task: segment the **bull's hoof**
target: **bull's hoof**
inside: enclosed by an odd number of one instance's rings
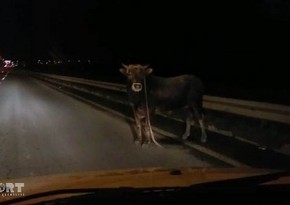
[[[144,144],[148,144],[147,145],[151,144],[151,141],[150,140],[146,140],[145,142],[144,140]]]
[[[189,136],[190,135],[184,134],[182,136],[182,140],[187,140]]]
[[[152,141],[146,141],[148,140],[144,141],[141,145],[143,147],[149,146],[151,142]]]
[[[135,145],[141,145],[142,144],[140,139],[135,139],[134,141]]]
[[[141,145],[142,148],[150,146],[149,145],[149,143],[145,142]]]
[[[207,139],[203,137],[201,139],[201,143],[206,143]]]

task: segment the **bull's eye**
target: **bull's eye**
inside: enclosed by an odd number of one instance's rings
[[[133,83],[131,87],[131,89],[135,92],[140,92],[142,89],[143,88],[141,83]]]

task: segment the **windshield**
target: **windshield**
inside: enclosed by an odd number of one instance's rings
[[[4,187],[0,193],[6,192],[13,182],[13,189],[26,187],[20,179],[63,174],[155,168],[178,170],[189,168],[200,170],[228,170],[229,174],[237,169],[289,170],[290,166],[290,85],[286,71],[290,67],[289,38],[290,5],[287,1],[217,2],[213,3],[169,1],[165,2],[105,0],[57,1],[2,0],[0,8],[1,25],[0,40],[0,145],[0,182]],[[218,180],[213,176],[212,181]]]

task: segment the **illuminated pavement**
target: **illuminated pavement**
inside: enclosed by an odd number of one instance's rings
[[[162,149],[152,145],[142,148],[133,144],[131,130],[126,121],[74,99],[49,87],[42,83],[23,74],[9,74],[5,80],[1,81],[0,90],[0,143],[1,147],[0,152],[0,179],[24,177],[40,175],[86,171],[134,168],[157,167],[177,168],[180,167],[197,167],[224,166],[212,159],[176,144],[171,144]]]

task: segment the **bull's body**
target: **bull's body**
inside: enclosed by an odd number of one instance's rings
[[[202,102],[202,97],[203,89],[201,81],[193,76],[185,75],[169,78],[163,78],[152,76],[147,77],[147,89],[149,92],[149,104],[161,111],[173,110],[181,108],[187,106],[191,103],[198,103],[200,106]]]
[[[127,86],[129,100],[132,105],[135,117],[138,133],[137,141],[143,143],[149,143],[151,138],[149,117],[148,113],[153,114],[156,110],[163,111],[167,111],[179,109],[184,107],[188,108],[188,114],[185,133],[183,135],[183,139],[186,139],[190,134],[190,130],[193,114],[200,120],[199,121],[202,131],[202,136],[201,138],[202,142],[206,142],[206,135],[203,123],[202,105],[203,91],[203,86],[201,80],[192,75],[184,75],[168,78],[163,78],[151,75],[144,75],[142,79],[139,74],[142,72],[142,65],[128,65],[127,68],[127,72],[135,72],[135,77],[129,78]],[[145,72],[147,68],[143,68],[143,72]],[[134,87],[138,87],[135,90]],[[145,141],[143,137],[143,136],[145,136]]]

